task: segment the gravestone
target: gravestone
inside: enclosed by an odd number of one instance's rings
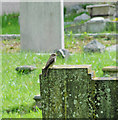
[[[63,14],[63,3],[61,2],[21,2],[20,9],[20,15],[21,13],[20,19],[20,23],[21,31],[20,29],[21,37],[21,49],[26,50],[32,50],[38,52],[52,52],[56,49],[63,49],[64,47],[64,30],[63,25],[64,27]]]
[[[91,17],[101,17],[108,18],[112,19],[114,15],[115,11],[115,6],[114,5],[106,4],[99,4],[97,5],[91,5],[87,6],[88,11]]]
[[[87,24],[86,26],[87,32],[103,32],[104,31],[106,26],[106,22],[104,18],[102,17],[97,17],[93,18],[91,20],[87,21],[86,25]]]

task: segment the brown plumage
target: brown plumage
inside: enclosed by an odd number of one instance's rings
[[[56,62],[56,54],[54,53],[52,54],[51,54],[50,58],[48,60],[44,69],[45,74],[43,75],[46,76],[46,74],[47,76],[48,68],[52,67],[55,62]]]

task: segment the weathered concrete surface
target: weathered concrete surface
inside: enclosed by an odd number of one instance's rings
[[[117,100],[118,95],[117,91],[118,87],[118,79],[114,78],[106,78],[96,79],[94,75],[92,73],[92,69],[90,65],[64,65],[62,66],[55,66],[52,68],[50,68],[46,77],[44,77],[44,71],[42,71],[42,75],[40,75],[40,86],[42,101],[42,108],[43,118],[94,118],[117,118],[118,116],[118,111],[117,113],[118,107],[118,98]]]
[[[21,16],[20,15],[21,35],[21,49],[26,50],[31,50],[39,52],[52,52],[56,49],[63,49],[64,47],[64,31],[63,10],[63,3],[59,2],[30,2],[30,3],[23,2],[19,5],[21,6],[20,10]]]

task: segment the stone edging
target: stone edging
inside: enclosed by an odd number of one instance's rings
[[[13,39],[20,38],[20,34],[2,34],[4,35],[0,35],[0,41],[3,40],[8,40]],[[98,36],[106,35],[109,36],[115,36],[113,37],[118,36],[118,34],[114,33],[87,33],[87,35],[91,36],[95,36],[93,37]],[[71,35],[74,37],[78,37],[82,35],[85,35],[83,34],[75,34]],[[70,36],[70,34],[65,34],[68,36]]]
[[[109,36],[115,36],[113,37],[118,36],[118,34],[114,33],[87,33],[87,35],[92,36],[96,37],[94,36],[100,36],[104,35]],[[75,34],[71,35],[74,37],[78,37],[82,35],[85,35],[83,34]],[[70,34],[65,34],[68,36],[70,36]]]
[[[20,38],[20,34],[2,34],[4,35],[0,35],[0,41],[3,40],[8,40],[13,39]]]

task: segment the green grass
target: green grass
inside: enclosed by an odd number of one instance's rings
[[[12,13],[14,14],[7,14],[9,15],[4,14],[1,18],[0,16],[0,19],[2,19],[2,34],[20,34],[20,26],[18,22],[18,18],[19,14]]]
[[[37,84],[39,73],[41,73],[42,68],[45,64],[47,60],[49,57],[49,55],[36,55],[35,53],[31,52],[18,52],[14,53],[3,53],[2,62],[2,100],[3,104],[2,109],[3,107],[3,117],[41,117],[41,111],[35,112],[32,109],[32,107],[34,103],[33,96],[39,94],[40,92],[40,87],[38,82]],[[59,58],[57,58],[57,60],[56,64],[59,65],[63,65],[67,64],[74,65],[91,64],[94,71],[95,69],[96,73],[96,76],[103,76],[102,69],[103,67],[108,66],[116,65],[116,52],[106,52],[104,53],[91,53],[93,54],[85,53],[78,53],[74,54],[67,59],[67,60]],[[29,74],[18,74],[15,70],[16,67],[23,65],[33,65],[37,67],[38,67],[38,69]]]
[[[15,14],[17,13],[12,13],[14,14],[7,14],[9,15],[4,14],[3,16],[0,16],[0,28],[3,28],[1,29],[0,30],[0,34],[20,34],[20,26],[18,21],[19,13]],[[74,18],[78,16],[79,16],[84,13],[88,14],[88,12],[84,12],[78,13],[74,12],[68,16],[65,16],[64,18],[64,22],[70,22],[74,21]],[[116,32],[116,23],[112,24],[108,23],[106,24],[110,24],[108,28],[107,26],[106,28],[103,32],[103,33],[110,32]],[[81,25],[85,23],[86,22],[88,21],[86,20],[79,22],[69,25],[65,25],[64,28],[67,28],[73,26]]]
[[[13,40],[7,41],[7,40],[2,42],[3,46],[2,50],[2,117],[7,118],[11,117],[14,118],[40,118],[42,117],[41,110],[34,111],[32,107],[33,107],[34,103],[33,97],[41,92],[40,91],[40,86],[37,82],[39,78],[38,77],[41,72],[42,68],[45,64],[46,63],[48,58],[49,58],[49,55],[36,55],[36,53],[32,52],[26,52],[20,51],[19,44],[20,44],[20,40]],[[94,38],[92,38],[88,37],[86,33],[82,36],[76,39],[72,37],[72,32],[70,37],[65,36],[65,48],[70,50],[71,48],[72,50],[72,54],[75,46],[77,47],[78,51],[70,56],[68,59],[64,59],[58,58],[57,59],[56,65],[64,65],[68,64],[73,65],[80,65],[87,64],[92,65],[92,69],[96,71],[96,76],[99,77],[103,76],[102,68],[106,66],[115,66],[116,64],[116,52],[112,52],[98,53],[84,53],[83,50],[83,46],[88,42]],[[20,33],[19,29],[18,20],[18,15],[15,16],[17,17],[12,17],[13,15],[9,16],[6,21],[7,22],[3,22],[3,26],[2,24],[4,34],[9,33],[9,34],[14,33]],[[15,70],[16,67],[23,65],[33,65],[37,67],[38,67],[38,69],[28,74],[18,74]],[[99,38],[98,41],[102,43],[106,46],[109,46],[116,43],[114,39],[106,40],[108,38],[104,37],[103,38]],[[5,15],[1,18],[5,21],[4,19],[6,19]]]
[[[40,93],[40,87],[38,83],[37,84],[38,78],[39,73],[41,73],[41,69],[44,65],[47,59],[47,57],[43,56],[38,56],[34,53],[30,53],[20,52],[22,53],[18,53],[10,54],[4,53],[2,59],[2,79],[2,88],[3,94],[2,98],[3,106],[3,111],[10,111],[17,112],[18,110],[18,113],[23,114],[23,112],[26,113],[28,113],[32,108],[34,102],[33,98],[35,94],[36,95]],[[18,74],[15,70],[16,67],[22,65],[35,65],[40,68],[36,70],[29,74],[27,74],[21,75],[23,74]]]
[[[3,118],[42,118],[42,112],[40,111],[35,111],[37,112],[31,111],[29,113],[25,114],[20,114],[17,112],[12,113],[10,112],[9,114],[6,112],[5,111],[2,117]]]

